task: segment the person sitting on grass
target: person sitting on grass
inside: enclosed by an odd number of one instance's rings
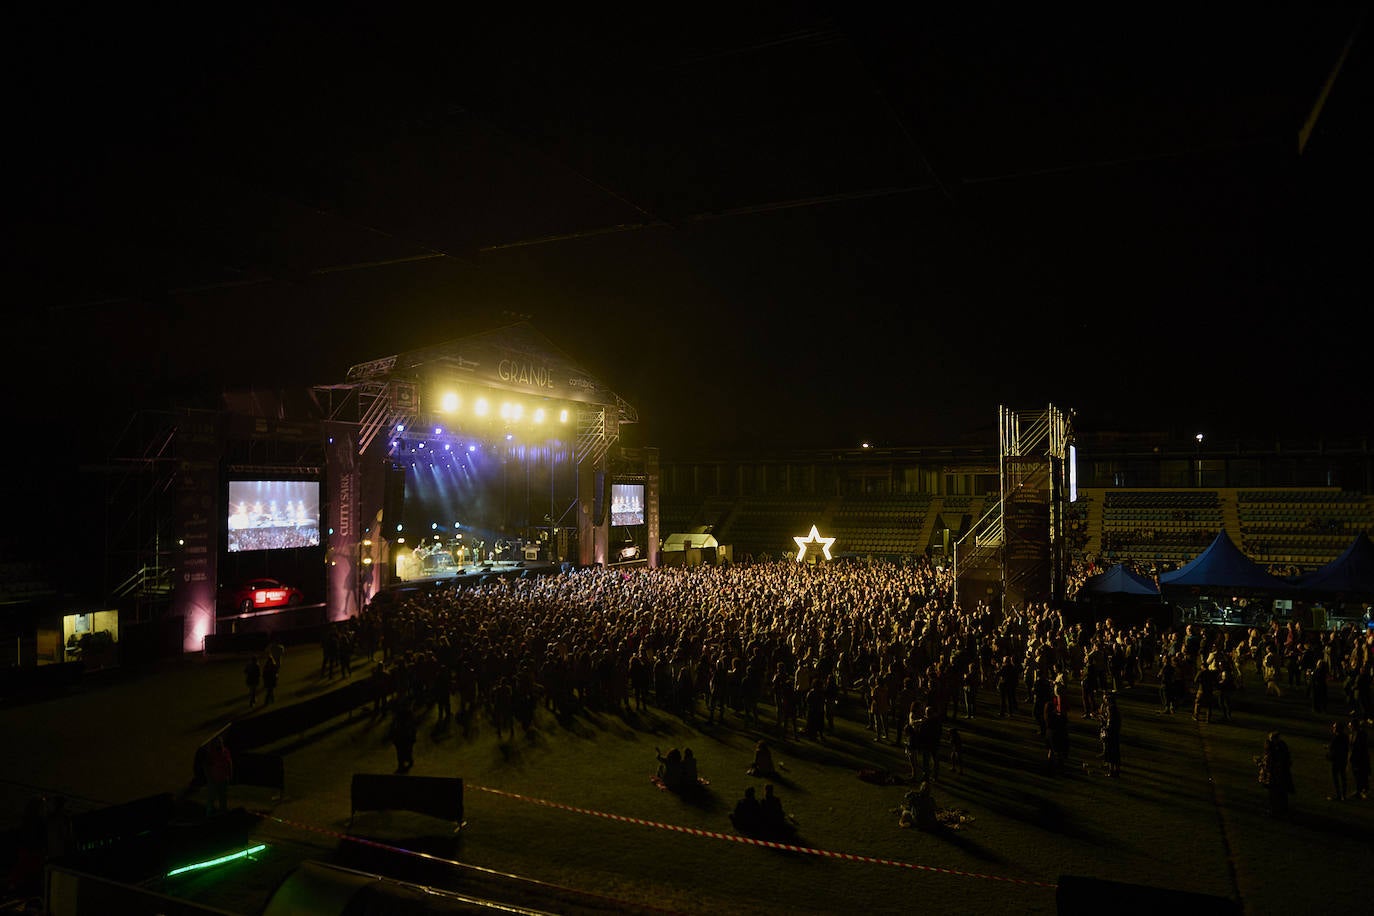
[[[697,761],[693,751],[689,748],[684,748],[681,763],[682,773],[680,790],[684,792],[696,792],[704,783],[699,777]]]
[[[681,790],[683,783],[683,754],[676,748],[671,748],[665,756],[656,747],[656,753],[659,764],[656,779],[667,790],[677,792]]]
[[[738,800],[730,817],[731,822],[737,831],[748,836],[755,836],[760,833],[763,825],[763,814],[762,807],[756,797],[756,789],[751,785],[745,789],[743,797]]]
[[[767,778],[775,775],[774,764],[770,749],[765,740],[760,739],[756,744],[754,750],[754,757],[750,766],[745,771],[747,775]]]
[[[774,840],[788,838],[794,831],[794,821],[785,814],[780,799],[774,794],[774,786],[770,783],[765,785],[765,795],[760,804],[761,816],[761,829],[764,836]]]

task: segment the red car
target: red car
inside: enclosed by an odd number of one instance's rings
[[[240,613],[248,613],[261,610],[300,605],[304,600],[304,594],[295,588],[272,578],[258,578],[247,581],[230,595],[232,606]]]

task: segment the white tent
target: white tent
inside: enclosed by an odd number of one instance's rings
[[[712,548],[720,546],[714,536],[708,533],[701,532],[695,533],[675,533],[670,535],[663,541],[662,551],[680,551],[689,548]]]

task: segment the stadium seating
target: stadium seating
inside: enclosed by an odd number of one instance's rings
[[[1285,574],[1313,570],[1337,557],[1360,531],[1374,532],[1374,498],[1336,489],[1261,488],[1245,489],[1095,489],[1080,489],[1078,501],[1066,508],[1065,533],[1071,555],[1115,562],[1128,561],[1148,569],[1171,569],[1193,560],[1223,529],[1247,555]],[[936,527],[947,527],[956,541],[988,506],[996,505],[996,495],[850,494],[828,499],[812,496],[714,496],[697,503],[663,504],[664,534],[696,525],[712,525],[721,543],[732,545],[736,557],[782,556],[794,552],[794,536],[805,534],[814,523],[825,537],[834,537],[833,556],[903,557],[924,554],[938,534]]]

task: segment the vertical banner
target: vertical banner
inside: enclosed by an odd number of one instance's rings
[[[644,469],[646,474],[645,495],[646,548],[650,568],[659,566],[661,543],[660,520],[660,479],[659,452],[657,448],[644,448]]]
[[[205,636],[214,635],[218,593],[217,566],[221,526],[219,461],[222,450],[222,432],[219,414],[206,411],[187,411],[177,428],[178,469],[174,485],[175,499],[174,534],[177,551],[175,578],[171,604],[172,614],[183,619],[183,652],[203,652]]]
[[[593,516],[597,501],[600,497],[605,478],[604,457],[601,468],[594,471],[582,465],[577,465],[578,564],[585,566],[606,564],[608,527],[604,516],[598,521]]]
[[[337,621],[359,614],[362,603],[360,596],[362,547],[361,486],[359,459],[355,446],[356,424],[325,422],[323,426],[326,439],[326,485],[329,492],[326,529],[327,595],[326,611],[329,621]]]

